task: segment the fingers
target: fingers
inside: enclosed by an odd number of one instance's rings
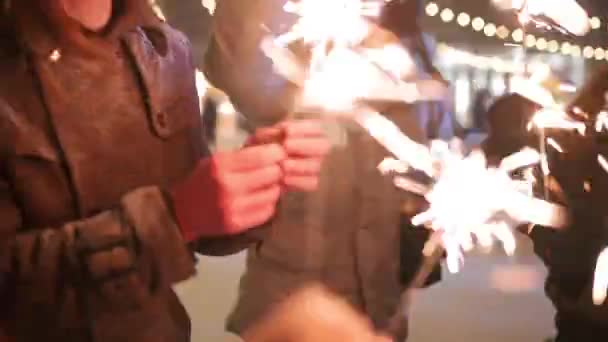
[[[327,154],[331,147],[322,126],[321,121],[317,120],[299,120],[282,123],[278,126],[283,129],[284,135],[283,145],[287,153],[291,156],[314,157],[321,157]]]
[[[277,126],[283,129],[287,138],[308,137],[314,137],[321,136],[325,135],[321,120],[294,120],[292,121],[288,121],[280,124]]]
[[[326,155],[330,150],[331,146],[329,142],[326,137],[321,136],[317,137],[310,137],[288,138],[283,142],[283,145],[287,154],[291,156],[310,157],[322,157]]]
[[[309,158],[307,159],[288,159],[282,162],[282,166],[284,173],[290,175],[294,175],[309,176],[316,175],[320,172],[322,164],[322,159]]]
[[[253,170],[273,165],[278,163],[286,158],[285,150],[278,144],[264,144],[245,148],[236,152],[224,154],[219,154],[214,157],[217,170],[224,172],[235,172]]]
[[[241,196],[236,199],[232,205],[232,207],[236,212],[241,213],[247,214],[269,206],[275,206],[279,199],[281,192],[281,188],[278,184],[265,189],[254,192],[245,196]]]
[[[227,192],[231,195],[242,194],[246,195],[257,190],[263,189],[271,186],[280,184],[283,178],[283,172],[281,168],[278,164],[275,164],[247,172],[231,173],[224,176],[224,185]]]

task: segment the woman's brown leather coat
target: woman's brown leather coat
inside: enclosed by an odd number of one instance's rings
[[[145,0],[117,0],[113,19],[106,30],[99,34],[84,31],[66,20],[66,26],[59,29],[48,22],[33,0],[13,1],[9,15],[4,17],[0,45],[0,231],[1,290],[6,332],[14,335],[17,341],[109,341],[184,342],[189,340],[189,319],[170,286],[194,274],[194,258],[181,237],[163,190],[186,175],[207,152],[200,130],[200,119],[189,43],[185,37],[156,18]]]

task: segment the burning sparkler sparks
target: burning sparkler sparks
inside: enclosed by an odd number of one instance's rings
[[[608,112],[603,112],[599,113],[596,119],[596,121],[595,128],[598,133],[603,131],[604,130],[608,130]]]
[[[286,10],[299,16],[298,21],[289,31],[277,37],[270,37],[262,42],[262,51],[272,60],[277,72],[301,87],[300,107],[310,110],[315,108],[327,112],[349,112],[358,107],[357,101],[384,101],[413,102],[421,100],[436,100],[444,97],[446,93],[445,85],[433,80],[413,82],[404,82],[404,78],[413,74],[415,65],[411,56],[404,47],[394,42],[389,42],[378,48],[368,48],[361,44],[377,27],[365,18],[378,16],[383,5],[387,0],[366,1],[360,0],[344,0],[327,2],[322,0],[302,0],[296,3],[289,1],[285,7]],[[288,48],[289,44],[299,41],[310,46],[312,55],[309,65],[303,66]]]
[[[594,278],[593,289],[593,300],[594,304],[598,305],[602,305],[605,301],[607,297],[608,287],[608,246],[600,254],[597,261],[596,266]]]
[[[537,112],[532,119],[528,127],[530,129],[534,128],[543,129],[553,129],[570,130],[578,132],[581,135],[585,135],[587,130],[585,123],[572,119],[563,111],[556,108],[544,108]]]
[[[431,204],[430,210],[417,216],[413,222],[426,225],[437,232],[426,246],[431,249],[434,244],[445,247],[448,253],[448,268],[456,272],[462,263],[462,251],[473,247],[473,237],[483,246],[490,246],[495,239],[501,242],[509,254],[516,248],[512,231],[513,222],[528,222],[558,226],[563,223],[563,213],[560,208],[545,202],[532,200],[518,190],[522,188],[508,176],[508,172],[519,165],[515,156],[499,168],[487,168],[484,155],[477,152],[465,157],[461,150],[436,142],[429,147],[416,143],[400,131],[394,123],[366,106],[363,102],[376,99],[405,102],[434,99],[441,99],[445,94],[445,86],[428,81],[410,83],[402,81],[406,75],[411,74],[414,65],[408,52],[402,46],[387,44],[381,48],[367,48],[361,44],[374,26],[364,17],[378,15],[382,1],[344,0],[330,3],[320,0],[302,0],[297,3],[289,2],[285,9],[300,16],[299,20],[290,31],[281,36],[267,40],[262,49],[273,61],[277,71],[301,87],[300,107],[303,111],[315,108],[326,113],[348,113],[380,143],[398,159],[383,162],[379,169],[401,172],[411,169],[420,170],[436,182],[432,185],[420,184],[404,174],[396,178],[394,183],[399,187],[424,195]],[[312,58],[309,65],[301,66],[287,46],[294,41],[301,41],[311,46]],[[526,166],[538,159],[538,155],[530,162],[530,154],[527,150]],[[459,197],[468,193],[470,200],[464,201]]]

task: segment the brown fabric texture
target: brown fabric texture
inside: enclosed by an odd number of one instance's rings
[[[185,37],[156,18],[145,0],[117,1],[110,25],[100,33],[91,33],[60,20],[66,26],[51,25],[33,0],[13,1],[9,30],[2,26],[4,39],[0,44],[0,71],[4,80],[0,85],[0,254],[2,307],[2,316],[7,322],[5,332],[15,336],[17,341],[129,341],[164,342],[189,341],[191,323],[170,286],[194,274],[194,258],[182,239],[163,190],[187,175],[199,159],[207,155],[207,148],[203,140],[189,43]],[[230,239],[223,245],[232,250]]]

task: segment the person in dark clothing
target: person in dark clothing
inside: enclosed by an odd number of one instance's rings
[[[553,303],[557,312],[555,320],[558,333],[555,341],[564,342],[589,341],[608,341],[608,305],[596,306],[592,303],[591,286],[593,279],[596,258],[608,241],[608,232],[606,226],[604,205],[608,186],[608,175],[597,162],[597,155],[608,152],[608,146],[592,133],[584,136],[576,132],[546,130],[546,134],[560,143],[563,153],[549,149],[548,160],[551,173],[546,184],[539,183],[549,189],[549,200],[565,205],[569,208],[573,219],[571,225],[565,230],[559,231],[539,226],[522,228],[533,241],[535,251],[548,268],[548,276],[546,282],[546,293]],[[504,157],[526,146],[538,148],[539,140],[538,136],[527,129],[528,122],[541,106],[517,94],[511,94],[497,100],[488,111],[489,135],[483,146],[490,162],[496,164]]]
[[[0,334],[20,342],[38,341],[97,342],[188,342],[191,322],[171,286],[195,274],[193,251],[219,256],[239,251],[259,239],[260,230],[251,230],[272,218],[280,193],[286,186],[306,190],[315,189],[318,178],[314,168],[328,148],[319,125],[313,121],[281,124],[257,133],[251,143],[240,151],[210,156],[201,134],[201,124],[189,40],[156,17],[147,0],[4,0],[0,20],[0,72],[3,78],[0,88],[0,293],[2,300]]]

